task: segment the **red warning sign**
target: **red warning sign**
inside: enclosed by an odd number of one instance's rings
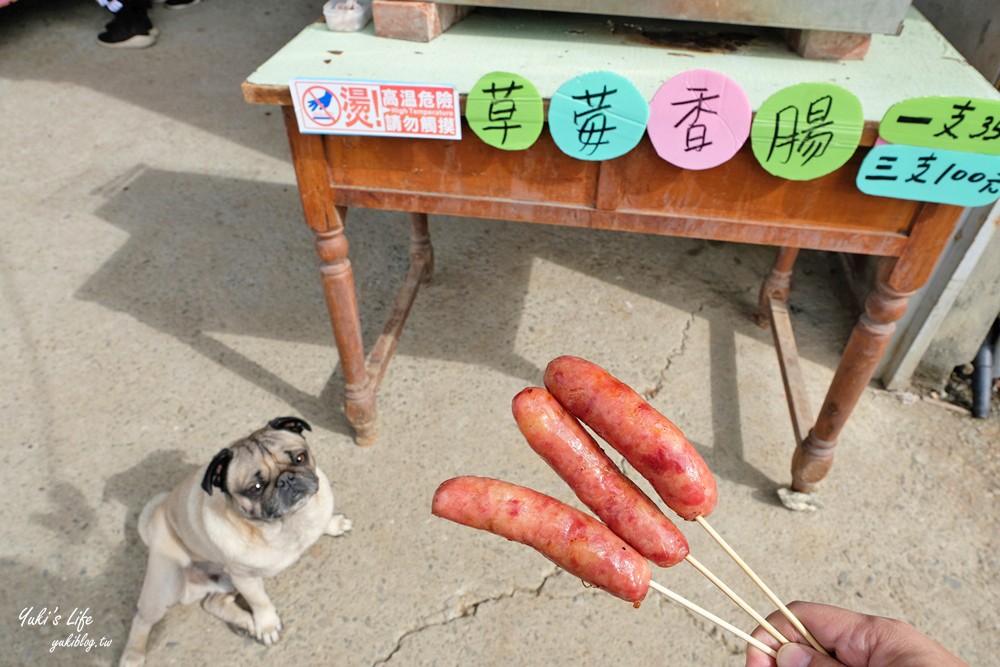
[[[312,80],[294,79],[289,83],[300,132],[309,133],[402,136],[420,138],[461,139],[461,130],[459,100],[456,88],[447,85],[343,80]]]

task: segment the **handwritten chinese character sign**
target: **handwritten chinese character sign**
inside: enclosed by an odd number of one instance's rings
[[[872,148],[863,161],[856,180],[858,188],[863,192],[872,195],[973,207],[988,205],[1000,197],[1000,157],[973,153],[904,145],[884,144]]]
[[[505,150],[522,150],[531,146],[541,134],[544,124],[543,101],[536,88],[529,81],[518,75],[505,72],[492,72],[480,78],[467,95],[465,115],[471,129],[487,144]]]
[[[836,85],[823,83],[804,83],[782,89],[770,97],[762,104],[755,117],[751,129],[751,143],[754,154],[763,167],[772,174],[792,180],[809,180],[823,176],[836,170],[848,161],[859,145],[864,121],[860,101],[850,92]]]
[[[300,131],[304,133],[400,136],[418,138],[461,139],[458,97],[455,87],[436,84],[374,82],[348,80],[311,80],[293,79],[289,85]]]
[[[651,142],[661,158],[681,168],[699,170],[711,168],[728,161],[739,151],[749,135],[752,115],[750,102],[745,92],[736,82],[723,74],[710,70],[698,69],[684,72],[666,81],[654,95],[650,103],[650,116],[647,129]]]
[[[597,161],[616,158],[633,149],[643,137],[649,115],[649,105],[638,89],[626,78],[611,72],[599,71],[581,75],[567,81],[558,88],[550,101],[548,118],[550,132],[555,143],[566,154],[579,159]]]
[[[879,135],[889,142],[903,144],[1000,155],[1000,101],[962,97],[924,97],[905,100],[890,107],[883,118],[879,128]]]

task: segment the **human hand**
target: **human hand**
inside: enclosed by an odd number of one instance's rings
[[[318,98],[314,98],[307,100],[307,105],[309,110],[314,112],[321,109],[325,110],[329,108],[333,100],[332,92],[324,89],[324,94]]]
[[[805,602],[793,602],[787,606],[817,640],[835,657],[827,657],[814,650],[802,636],[780,612],[773,612],[767,619],[792,643],[782,646],[778,653],[777,661],[754,647],[748,647],[746,667],[866,667],[968,667],[966,663],[950,653],[942,646],[903,621],[858,613],[830,605]],[[777,650],[780,643],[759,627],[751,634]]]

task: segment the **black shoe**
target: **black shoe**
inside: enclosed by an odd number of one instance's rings
[[[117,14],[113,20],[106,25],[105,32],[98,35],[99,45],[111,48],[146,48],[154,44],[158,35],[158,31],[147,18],[136,19],[123,14]]]
[[[202,0],[165,0],[164,5],[166,9],[176,10],[177,9],[184,9],[197,4]]]

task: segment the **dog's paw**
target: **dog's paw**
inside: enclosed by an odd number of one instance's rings
[[[236,600],[236,595],[232,593],[214,593],[206,596],[201,603],[203,609],[225,622],[233,632],[242,636],[255,637],[256,633],[253,617],[250,612],[240,607]]]
[[[282,626],[276,611],[272,609],[263,611],[254,614],[254,621],[255,635],[256,639],[267,646],[275,644],[278,640]]]
[[[351,530],[353,523],[351,520],[342,514],[334,514],[326,530],[326,534],[332,536],[340,536]]]
[[[131,648],[127,648],[121,657],[119,663],[119,667],[144,667],[146,655]]]

